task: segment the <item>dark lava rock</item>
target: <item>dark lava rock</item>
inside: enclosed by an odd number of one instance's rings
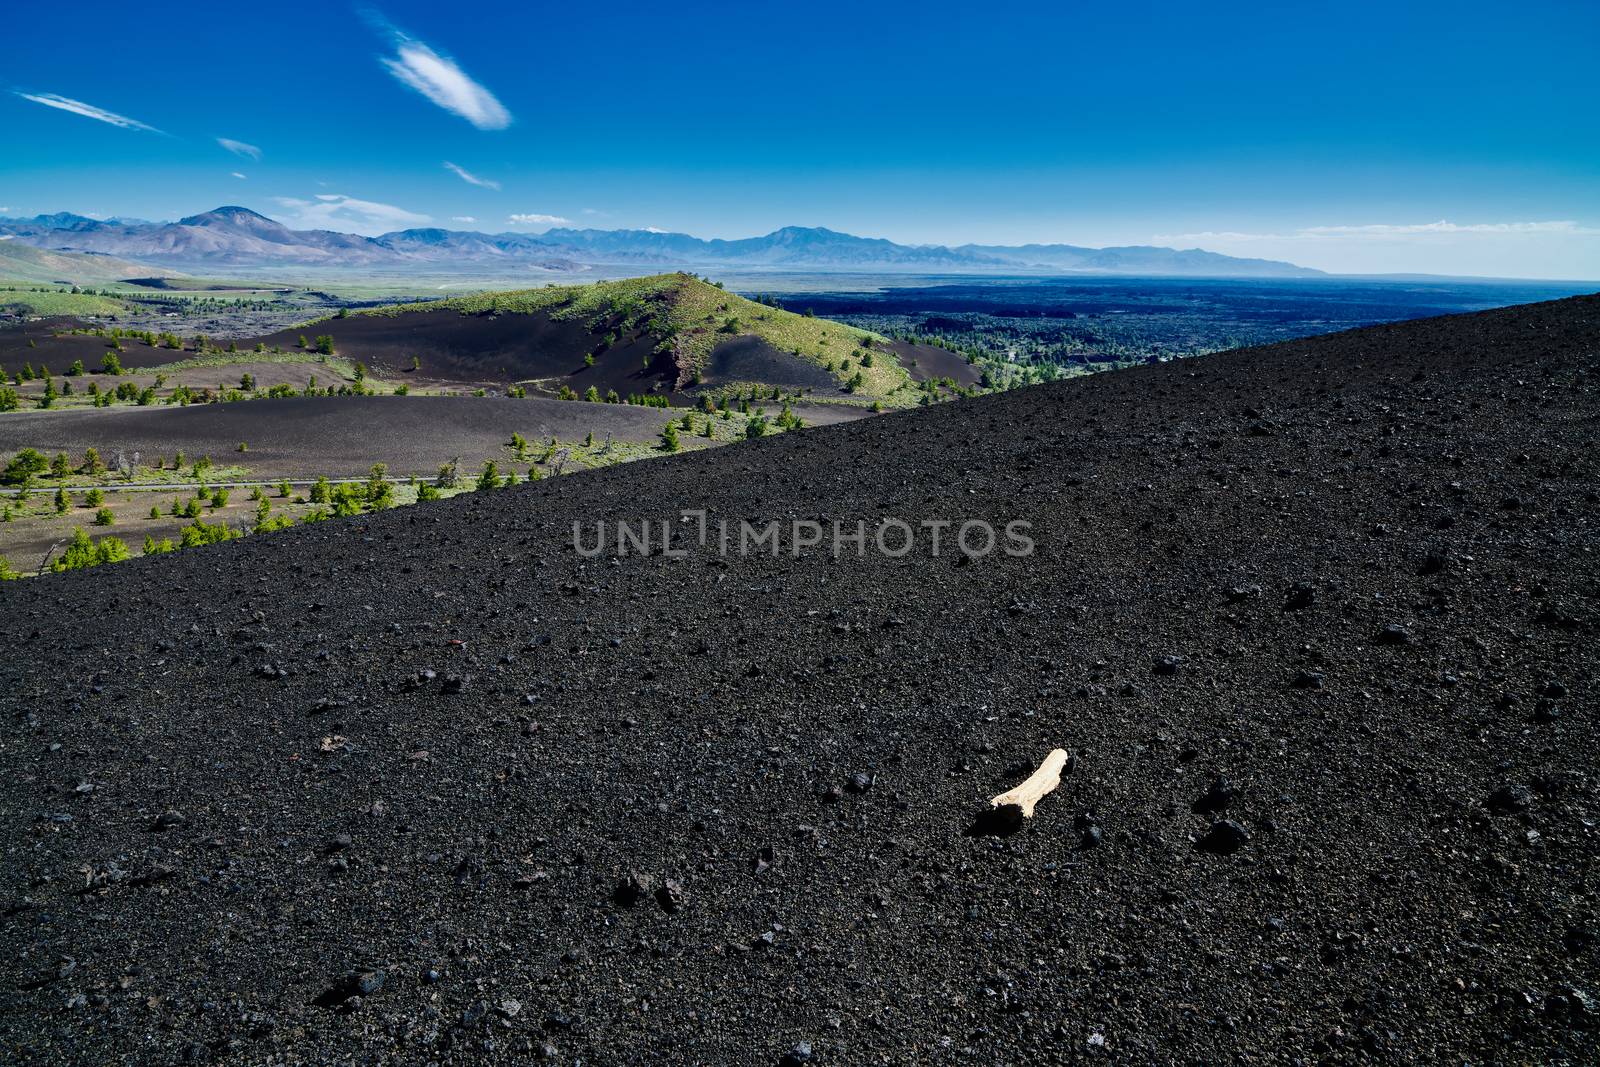
[[[1294,677],[1291,684],[1295,689],[1318,690],[1323,688],[1325,679],[1323,673],[1300,670]]]
[[[1452,558],[1447,551],[1435,550],[1427,553],[1418,568],[1419,575],[1428,576],[1443,573],[1448,569]]]
[[[1219,776],[1213,780],[1206,792],[1193,803],[1192,811],[1198,814],[1216,815],[1224,811],[1240,793],[1239,789],[1225,777]]]
[[[845,787],[847,791],[856,794],[863,794],[870,790],[875,783],[874,776],[861,772],[855,772],[847,779]]]
[[[153,829],[160,831],[167,831],[179,829],[185,825],[186,821],[185,817],[178,811],[169,809],[159,814],[153,821]]]
[[[384,970],[357,968],[342,976],[313,1001],[319,1007],[336,1009],[348,1006],[354,1000],[367,998],[381,991],[387,983],[387,976]]]
[[[813,1061],[813,1047],[810,1041],[801,1041],[796,1044],[779,1059],[779,1067],[798,1067]]]
[[[1483,805],[1490,813],[1501,815],[1515,814],[1528,810],[1534,803],[1533,793],[1526,785],[1519,783],[1511,783],[1502,785],[1496,789],[1484,800]]]
[[[666,878],[655,891],[654,895],[657,902],[663,911],[669,914],[675,914],[683,909],[688,901],[688,894],[681,882],[672,878]]]
[[[1232,820],[1224,819],[1212,823],[1206,831],[1195,843],[1195,848],[1199,851],[1220,855],[1232,854],[1249,841],[1250,835],[1242,825]]]
[[[619,906],[630,907],[655,892],[656,886],[655,879],[649,875],[637,872],[630,872],[619,881],[613,893],[613,899]]]
[[[1164,655],[1157,658],[1152,667],[1152,672],[1159,676],[1172,676],[1178,673],[1184,661],[1183,656],[1173,655]]]
[[[1298,582],[1288,591],[1282,608],[1287,611],[1298,610],[1312,606],[1316,599],[1316,587],[1310,583],[1304,582]]]
[[[1410,632],[1405,626],[1394,623],[1384,624],[1377,635],[1376,640],[1379,645],[1406,645],[1412,643],[1412,636]]]

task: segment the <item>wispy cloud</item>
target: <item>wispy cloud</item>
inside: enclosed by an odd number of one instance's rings
[[[231,172],[231,176],[237,179],[246,180],[248,175],[237,171],[233,171],[235,172]]]
[[[125,116],[79,101],[54,94],[35,94],[19,91],[15,95],[33,102],[127,129],[157,133],[163,132],[154,127]]]
[[[392,205],[335,194],[316,194],[312,200],[280,196],[274,200],[287,212],[278,219],[294,229],[327,229],[373,235],[396,229],[426,225],[432,221],[432,217]]]
[[[513,117],[488,89],[473,79],[451,58],[436,52],[426,44],[416,40],[389,24],[381,15],[369,12],[367,18],[378,31],[390,37],[395,52],[393,56],[380,57],[380,62],[398,81],[421,94],[438,106],[463,118],[482,131],[505,129],[513,123]]]
[[[510,224],[527,226],[544,225],[548,226],[566,224],[572,221],[564,217],[546,214],[532,213],[510,214],[509,218]]]
[[[1153,240],[1169,243],[1205,241],[1226,243],[1376,239],[1400,240],[1443,236],[1504,235],[1568,235],[1587,236],[1600,235],[1600,227],[1584,225],[1572,220],[1484,223],[1460,223],[1441,220],[1427,223],[1393,224],[1326,225],[1305,227],[1282,232],[1203,231],[1191,233],[1156,235]]]
[[[479,177],[450,161],[445,161],[443,166],[454,173],[464,181],[470,184],[498,191],[501,187],[500,183],[496,181]]]
[[[262,150],[257,146],[229,138],[219,137],[215,140],[222,148],[238,156],[256,161],[260,161],[262,157]]]
[[[459,223],[469,224],[476,223],[477,219],[472,216],[453,216],[452,221]]]
[[[1403,236],[1437,234],[1597,234],[1600,229],[1585,227],[1571,220],[1532,222],[1486,223],[1462,224],[1441,220],[1436,222],[1417,224],[1379,224],[1306,227],[1298,233],[1313,236]]]

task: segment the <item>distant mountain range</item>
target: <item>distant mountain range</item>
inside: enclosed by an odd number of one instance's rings
[[[702,239],[685,234],[640,230],[553,229],[541,234],[486,233],[433,228],[411,229],[370,237],[324,230],[296,231],[250,209],[229,205],[170,224],[126,219],[96,220],[68,213],[0,220],[0,236],[42,249],[100,254],[182,268],[311,266],[483,272],[484,268],[568,272],[603,266],[811,271],[868,271],[930,273],[1082,273],[1210,277],[1306,277],[1323,273],[1285,262],[1232,257],[1202,250],[1136,246],[1095,249],[1062,244],[930,246],[911,246],[819,228],[786,227],[763,236],[738,240]]]

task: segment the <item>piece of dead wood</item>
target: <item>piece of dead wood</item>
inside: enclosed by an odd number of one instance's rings
[[[1038,801],[1057,788],[1064,771],[1071,769],[1072,759],[1066,751],[1058,748],[1049,753],[1036,771],[1021,784],[992,798],[989,808],[981,811],[969,833],[974,836],[1005,835],[1020,829],[1025,820],[1032,818]]]

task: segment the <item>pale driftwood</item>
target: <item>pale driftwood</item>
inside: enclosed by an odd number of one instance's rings
[[[1037,802],[1058,787],[1068,757],[1067,751],[1058,748],[1051,751],[1037,770],[1026,780],[1016,787],[992,798],[991,807],[996,810],[1013,809],[1020,818],[1032,818]]]

